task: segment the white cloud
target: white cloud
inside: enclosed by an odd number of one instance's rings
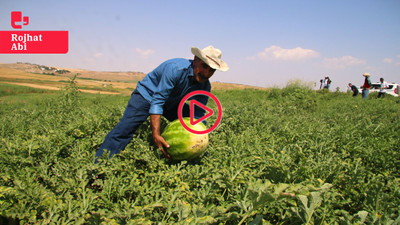
[[[146,58],[150,55],[155,53],[155,51],[151,49],[143,50],[139,48],[137,48],[134,50],[142,56],[142,57]]]
[[[392,63],[393,61],[393,59],[391,58],[384,58],[383,61],[385,63]]]
[[[343,69],[349,66],[359,65],[363,65],[366,64],[366,61],[361,59],[356,58],[352,56],[343,56],[340,58],[325,58],[323,61],[323,65],[328,68],[341,69]]]
[[[291,49],[285,49],[278,46],[273,45],[271,46],[258,54],[255,56],[249,58],[252,59],[256,59],[256,58],[264,60],[274,60],[291,61],[295,61],[319,57],[319,53],[315,51],[310,49],[306,49],[299,47]]]
[[[97,57],[101,57],[103,54],[99,52],[97,53],[96,53],[92,56]]]

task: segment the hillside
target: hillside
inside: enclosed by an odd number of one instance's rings
[[[139,80],[143,78],[146,74],[139,72],[112,72],[92,71],[80,69],[54,67],[43,65],[34,64],[26,63],[15,63],[11,64],[0,64],[0,68],[5,68],[14,69],[30,73],[50,75],[63,76],[70,77],[78,73],[80,78],[85,78],[90,79],[112,81],[127,81],[131,82]]]
[[[136,86],[136,83],[142,79],[146,74],[139,72],[115,72],[93,71],[79,69],[54,67],[42,65],[26,63],[13,63],[11,64],[0,64],[0,83],[5,83],[31,87],[36,88],[53,90],[57,90],[65,86],[66,83],[75,75],[77,75],[77,84],[82,92],[98,93],[103,94],[122,94],[129,95]],[[212,90],[245,89],[263,89],[258,87],[237,84],[218,82],[212,82]]]

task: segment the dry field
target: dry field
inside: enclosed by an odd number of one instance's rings
[[[4,83],[31,87],[36,88],[52,90],[58,90],[67,85],[70,78],[77,74],[77,84],[82,92],[105,94],[117,94],[130,95],[135,88],[137,83],[146,75],[138,72],[102,72],[77,69],[62,68],[48,67],[40,65],[36,65],[27,63],[16,63],[14,64],[0,64],[0,83]],[[246,89],[248,88],[255,89],[262,89],[262,88],[237,84],[217,82],[212,82],[212,90]],[[69,71],[61,74],[60,71]]]

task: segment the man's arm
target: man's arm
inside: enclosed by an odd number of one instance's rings
[[[157,68],[157,73],[160,74],[158,79],[160,79],[158,84],[152,96],[152,99],[150,103],[151,105],[149,111],[150,114],[154,114],[161,115],[163,114],[163,107],[166,101],[177,84],[177,83],[181,78],[181,72],[177,71],[176,65],[173,63],[169,63],[159,68]]]
[[[169,148],[169,145],[160,134],[160,127],[161,119],[161,115],[155,114],[151,114],[150,116],[151,124],[153,139],[155,143],[155,145],[159,148],[161,148],[161,150],[166,157],[169,158],[171,158],[170,157],[166,151],[165,152],[164,147]]]

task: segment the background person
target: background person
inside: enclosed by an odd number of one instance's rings
[[[381,82],[380,86],[380,90],[378,94],[378,98],[382,97],[383,98],[385,97],[386,93],[386,89],[388,89],[387,81],[386,83],[384,80],[384,78],[380,78],[380,82]]]
[[[160,134],[161,115],[170,121],[178,119],[178,107],[181,100],[189,93],[198,90],[211,91],[211,86],[209,79],[216,70],[226,71],[230,68],[221,58],[222,52],[211,45],[201,50],[195,47],[191,48],[191,52],[195,55],[194,60],[178,58],[167,60],[145,76],[137,85],[136,89],[133,92],[121,120],[108,134],[96,154],[95,163],[102,154],[108,150],[110,159],[114,155],[125,149],[132,139],[134,133],[141,124],[150,116],[152,134],[155,145],[160,149],[166,157],[169,157],[164,148],[169,146]],[[206,105],[209,97],[202,95],[197,95],[192,98],[204,105]],[[182,110],[183,116],[189,116],[190,111],[187,105]],[[200,118],[205,114],[196,110],[195,117]]]
[[[331,80],[330,80],[329,76],[326,76],[324,80],[324,89],[328,89],[329,90],[331,84]]]
[[[353,93],[352,97],[353,95],[353,97],[357,96],[359,92],[357,87],[351,83],[348,84],[348,85]]]
[[[365,77],[363,86],[362,87],[363,91],[362,89],[362,97],[363,99],[367,99],[368,97],[371,86],[370,75],[369,73],[364,73],[363,76]]]

